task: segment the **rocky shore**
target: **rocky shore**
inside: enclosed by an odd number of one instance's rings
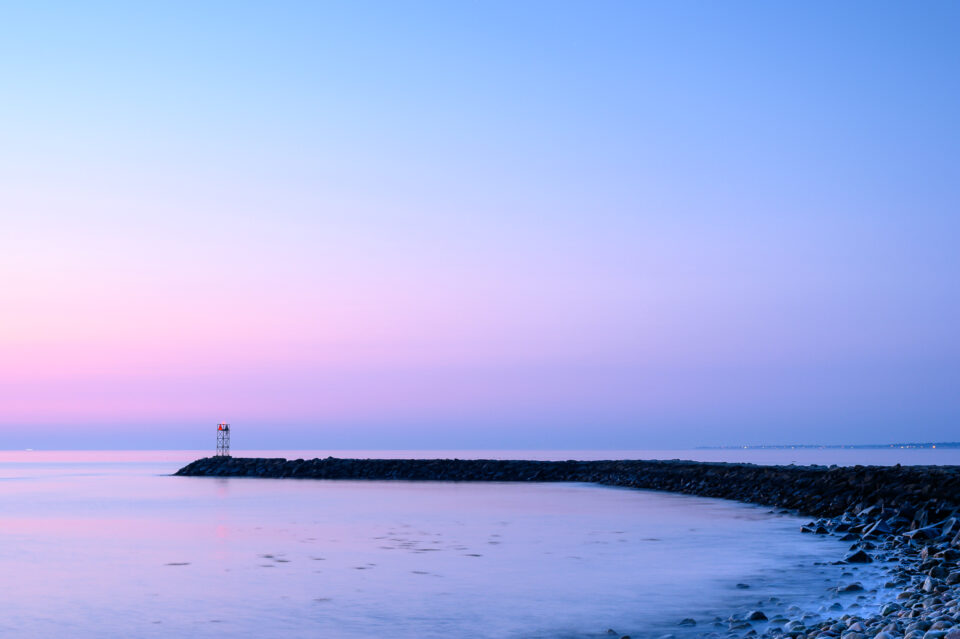
[[[773,613],[760,608],[721,619],[707,620],[685,619],[678,622],[677,636],[732,637],[787,637],[859,639],[960,639],[960,467],[931,466],[879,467],[766,466],[682,461],[553,461],[487,460],[285,459],[213,457],[198,460],[179,470],[176,475],[319,479],[583,482],[675,492],[771,506],[817,518],[802,527],[801,532],[817,535],[834,535],[851,544],[847,555],[836,561],[853,566],[882,561],[888,573],[886,602],[875,610],[840,604],[846,598],[866,598],[868,588],[853,580],[836,588],[834,604],[818,615]]]

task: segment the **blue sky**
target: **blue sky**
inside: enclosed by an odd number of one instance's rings
[[[953,439],[960,410],[960,307],[956,243],[960,226],[960,52],[957,3],[563,2],[485,3],[100,3],[18,3],[0,8],[0,278],[0,426],[10,446],[190,447],[204,427],[225,418],[248,429],[251,447],[641,447],[739,443],[850,442]]]

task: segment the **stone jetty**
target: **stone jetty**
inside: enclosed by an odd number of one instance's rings
[[[767,466],[748,464],[648,460],[610,461],[551,461],[428,459],[344,459],[331,457],[311,460],[271,458],[209,457],[192,462],[175,473],[184,476],[224,476],[269,478],[536,482],[587,482],[626,487],[659,490],[726,499],[790,509],[806,515],[829,517],[873,507],[901,512],[910,519],[924,516],[932,522],[957,510],[960,505],[960,466],[867,466],[839,467],[811,466]]]
[[[377,480],[540,482],[587,482],[624,487],[659,490],[725,499],[775,507],[816,518],[802,526],[800,532],[815,535],[833,535],[850,544],[848,553],[836,562],[852,565],[879,562],[886,567],[885,604],[874,610],[845,611],[839,602],[825,607],[820,615],[799,614],[793,617],[753,610],[711,620],[678,619],[676,637],[696,636],[721,638],[746,637],[785,637],[815,639],[960,639],[960,466],[776,466],[672,460],[580,461],[473,460],[445,459],[294,459],[209,457],[190,463],[175,474],[185,476]],[[853,580],[834,589],[836,599],[862,596],[865,587]]]

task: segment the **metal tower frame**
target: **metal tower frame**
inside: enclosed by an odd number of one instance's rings
[[[226,423],[219,423],[217,431],[217,441],[216,456],[221,456],[230,457],[230,425]]]

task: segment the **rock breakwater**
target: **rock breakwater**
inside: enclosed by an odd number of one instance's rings
[[[208,457],[193,462],[178,471],[176,475],[317,479],[579,482],[668,491],[779,507],[814,516],[835,517],[851,511],[859,512],[871,507],[902,512],[906,518],[933,522],[955,511],[960,505],[960,467],[946,466],[875,467],[767,466],[744,464],[646,460],[610,461],[550,461],[427,459],[311,459]]]
[[[819,616],[798,612],[793,616],[753,609],[724,619],[678,620],[677,636],[689,636],[692,621],[699,637],[770,637],[862,639],[960,639],[960,466],[865,467],[779,466],[681,461],[576,461],[365,459],[282,459],[214,457],[197,460],[175,473],[184,476],[395,480],[581,482],[682,493],[771,506],[818,518],[802,526],[801,532],[816,535],[832,535],[850,543],[849,552],[836,561],[851,566],[879,562],[887,568],[886,603],[874,610],[839,603],[846,598],[866,599],[865,587],[853,580],[832,590],[833,604],[825,604]]]

